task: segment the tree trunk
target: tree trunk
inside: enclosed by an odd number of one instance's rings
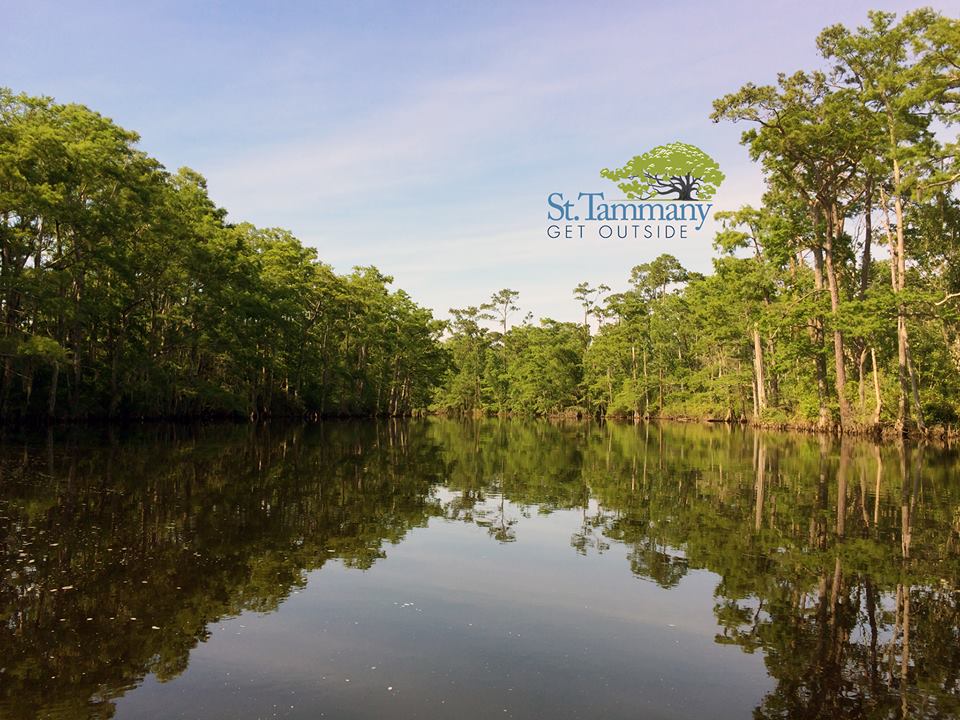
[[[5,420],[7,416],[7,411],[8,399],[13,376],[13,362],[12,357],[7,357],[4,362],[4,366],[2,380],[2,386],[0,386],[0,420]]]
[[[56,404],[59,374],[59,362],[55,360],[53,363],[52,373],[48,398],[47,411],[48,418],[53,419],[55,415]]]
[[[822,429],[827,428],[833,422],[827,402],[827,382],[826,361],[822,351],[824,340],[824,327],[822,317],[818,314],[813,318],[812,339],[816,349],[815,363],[819,410],[818,426]],[[823,291],[824,287],[823,268],[823,248],[813,247],[814,265],[814,286],[818,293]]]
[[[659,380],[658,387],[659,385],[658,406],[658,415],[663,416],[663,407],[664,403],[663,398],[664,394],[663,377],[663,370],[661,366],[658,370],[659,374]]]
[[[642,366],[644,383],[644,391],[643,389],[644,398],[643,413],[645,417],[649,417],[648,371],[647,360],[647,352],[646,345],[644,345],[642,362]]]
[[[25,396],[22,407],[22,416],[25,417],[29,415],[29,407],[33,389],[35,376],[35,369],[31,361],[25,369],[24,382],[24,392]]]
[[[767,402],[763,361],[763,353],[760,333],[756,323],[753,328],[754,364],[754,370],[756,391],[755,400],[755,413],[758,417],[763,414],[767,407]]]
[[[895,252],[892,252],[893,288],[898,297],[897,307],[898,317],[897,331],[898,345],[898,373],[901,395],[898,407],[897,430],[906,433],[913,425],[910,415],[908,393],[912,393],[914,402],[915,421],[920,430],[924,427],[917,389],[917,381],[910,362],[908,334],[906,324],[905,307],[901,296],[905,287],[905,249],[904,212],[902,198],[902,172],[897,154],[899,145],[893,111],[888,100],[885,104],[885,113],[890,144],[893,186],[892,197],[896,222],[896,239]],[[881,188],[881,195],[884,205],[884,216],[888,237],[890,237],[889,221],[887,217],[887,200]],[[893,238],[890,238],[891,249],[894,249]]]
[[[906,326],[904,320],[904,338],[903,340],[906,351],[907,366],[910,382],[914,413],[917,428],[921,430],[925,428],[919,394],[919,383],[908,340],[906,333]]]
[[[859,299],[864,299],[870,281],[872,244],[872,225],[873,197],[872,178],[868,177],[865,191],[864,230],[864,245],[860,270]]]
[[[835,386],[839,405],[841,426],[844,430],[849,427],[851,418],[850,408],[846,395],[846,378],[843,334],[839,327],[835,327],[833,332],[835,369]],[[831,303],[831,310],[835,320],[839,311],[840,303],[839,285],[834,262],[834,251],[833,244],[837,226],[836,207],[831,207],[826,218],[826,233],[825,262],[828,286]]]
[[[911,395],[918,414],[916,420],[918,426],[922,428],[922,418],[919,414],[919,402],[918,393],[914,393],[912,388],[916,386],[916,379],[912,374],[909,356],[909,345],[905,307],[901,297],[905,284],[905,245],[903,229],[903,208],[899,194],[895,193],[892,198],[896,217],[896,231],[891,228],[888,213],[888,199],[881,188],[881,195],[884,205],[883,219],[891,252],[891,286],[897,298],[898,383],[899,387],[898,409],[896,425],[897,432],[906,433],[914,426],[914,420],[911,416]],[[894,160],[894,182],[899,184],[899,164]]]
[[[875,410],[873,420],[874,425],[879,425],[881,414],[882,400],[879,381],[875,350],[872,346],[870,350],[871,357],[873,381],[875,397]]]
[[[862,419],[865,414],[865,365],[868,352],[868,348],[864,347],[859,354],[857,367],[858,399],[858,414]]]
[[[119,355],[115,346],[112,351],[110,388],[111,389],[108,413],[108,417],[112,418],[116,417],[120,402],[119,384],[118,380],[119,366]]]

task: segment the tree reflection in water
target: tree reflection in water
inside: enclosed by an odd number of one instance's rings
[[[0,450],[0,533],[2,545],[0,715],[23,719],[54,711],[62,716],[110,717],[115,699],[152,672],[162,681],[184,672],[192,650],[218,619],[247,610],[271,612],[331,558],[353,568],[370,568],[410,531],[437,517],[484,526],[494,541],[524,543],[524,524],[557,510],[578,510],[583,518],[569,551],[590,554],[625,548],[629,572],[672,589],[694,568],[715,573],[716,642],[762,653],[775,687],[754,711],[757,718],[950,717],[960,713],[960,559],[960,464],[953,450],[691,425],[633,425],[430,419],[410,422],[198,427],[156,426],[134,431],[64,431],[41,438],[6,438]]]

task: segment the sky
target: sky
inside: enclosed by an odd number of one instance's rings
[[[815,37],[828,24],[862,25],[870,8],[906,12],[922,3],[848,0],[788,2],[471,2],[225,2],[87,3],[0,0],[5,27],[0,45],[0,86],[87,105],[141,135],[140,147],[170,169],[189,166],[207,178],[209,192],[231,221],[289,229],[341,273],[357,265],[375,265],[418,301],[445,318],[448,308],[480,304],[501,287],[519,290],[522,311],[566,321],[583,317],[571,290],[581,281],[623,289],[632,267],[669,251],[691,270],[710,272],[715,226],[711,221],[685,241],[548,239],[546,197],[552,192],[618,191],[598,173],[664,142],[684,141],[699,146],[717,161],[727,177],[713,199],[714,211],[759,203],[764,179],[739,142],[744,126],[709,121],[712,101],[748,82],[773,83],[777,73],[818,67]],[[956,6],[932,3],[940,11],[956,15]]]

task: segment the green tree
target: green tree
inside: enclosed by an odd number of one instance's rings
[[[883,217],[892,259],[892,285],[897,298],[898,375],[900,387],[897,423],[902,432],[908,430],[912,422],[923,424],[916,373],[911,362],[907,323],[907,310],[902,298],[906,285],[906,237],[908,221],[906,214],[909,196],[934,169],[932,159],[940,154],[930,123],[933,116],[933,105],[943,92],[942,74],[950,68],[932,53],[926,35],[939,19],[929,8],[909,13],[898,23],[893,13],[873,12],[869,14],[869,25],[852,32],[840,24],[827,28],[819,36],[818,45],[825,58],[835,63],[834,72],[837,81],[852,89],[868,114],[867,123],[875,129],[874,146],[877,150]],[[891,204],[895,220],[890,223],[887,213]],[[911,396],[915,412],[911,418]]]

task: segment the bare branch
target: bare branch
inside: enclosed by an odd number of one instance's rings
[[[939,301],[934,303],[934,306],[940,306],[955,298],[960,297],[960,291],[955,293],[951,293],[946,295],[943,299]]]

